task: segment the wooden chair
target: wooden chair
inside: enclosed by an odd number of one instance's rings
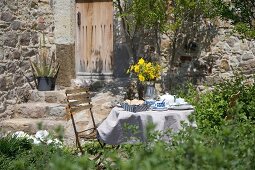
[[[85,140],[96,139],[99,143],[102,148],[104,147],[104,144],[97,138],[98,134],[97,127],[94,118],[93,111],[92,113],[91,95],[89,92],[89,88],[80,88],[78,89],[67,89],[65,93],[66,93],[66,96],[68,104],[66,108],[67,113],[66,117],[68,121],[69,120],[71,119],[75,135],[76,143],[76,145],[82,154],[84,154],[84,152],[81,146],[80,138],[84,138]],[[91,118],[93,124],[92,128],[85,129],[81,131],[78,131],[77,128],[76,122],[74,118],[74,115],[79,112],[87,114],[88,112],[85,111],[89,111],[89,117]],[[84,134],[85,132],[89,132],[88,134]]]

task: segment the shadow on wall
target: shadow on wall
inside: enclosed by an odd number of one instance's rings
[[[93,60],[91,61],[85,61],[82,59],[80,60],[79,67],[79,71],[82,72],[86,73],[86,76],[88,76],[88,79],[95,80],[102,80],[102,81],[110,78],[110,79],[112,78],[113,62],[113,52],[111,52],[109,57],[103,57],[98,50],[97,56],[92,56]]]
[[[116,44],[114,51],[114,56],[113,73],[114,77],[119,78],[127,78],[129,76],[126,72],[129,67],[129,57],[126,45],[122,44]]]
[[[213,65],[215,61],[213,61],[211,56],[203,56],[202,51],[206,52],[210,51],[210,46],[213,42],[213,38],[217,35],[218,29],[210,23],[206,23],[203,21],[196,22],[186,22],[178,29],[176,36],[172,39],[175,39],[170,43],[175,44],[175,47],[172,46],[169,50],[169,64],[167,69],[167,73],[165,77],[163,77],[165,81],[165,90],[168,90],[174,93],[178,89],[183,88],[187,83],[191,83],[197,85],[203,82],[206,76],[211,74]]]

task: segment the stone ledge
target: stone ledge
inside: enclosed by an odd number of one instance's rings
[[[30,95],[29,102],[39,102],[56,103],[60,103],[64,104],[66,103],[66,99],[65,92],[64,90],[52,91],[42,91],[34,90],[30,90]]]
[[[43,119],[31,119],[19,118],[17,119],[10,119],[2,121],[0,127],[1,131],[6,132],[11,132],[22,131],[32,134],[36,133],[39,129],[37,128],[42,125],[42,129],[50,131],[52,131],[56,128],[60,126],[62,126],[64,127],[66,123],[66,121]]]
[[[53,117],[56,119],[60,120],[64,119],[64,115],[66,114],[66,110],[65,109],[66,105],[65,104],[51,103],[43,103],[37,102],[39,103],[24,103],[15,105],[14,110],[14,117],[17,118],[44,118]]]

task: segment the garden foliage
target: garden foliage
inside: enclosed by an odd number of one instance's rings
[[[224,126],[229,119],[234,119],[243,122],[249,120],[253,122],[255,119],[255,88],[254,84],[251,80],[240,74],[236,73],[232,79],[225,80],[215,86],[213,90],[208,91],[204,93],[198,93],[194,88],[190,87],[187,97],[187,100],[192,103],[195,107],[195,112],[194,117],[200,130],[205,131],[211,131],[216,130]]]
[[[254,0],[231,0],[227,1],[221,0],[213,0],[214,4],[217,8],[218,11],[218,15],[222,18],[226,20],[230,20],[235,26],[235,30],[240,33],[246,38],[249,38],[254,39],[255,37],[255,5]]]
[[[138,170],[177,169],[255,169],[255,140],[255,130],[254,126],[255,116],[255,101],[254,97],[255,93],[254,83],[248,83],[247,79],[241,75],[237,75],[232,79],[226,80],[216,86],[211,90],[203,93],[199,93],[191,86],[185,94],[188,101],[192,103],[196,107],[193,119],[197,122],[198,128],[190,127],[183,123],[183,129],[178,133],[166,132],[162,133],[153,131],[153,125],[148,126],[147,133],[148,139],[146,143],[133,144],[133,145],[128,144],[122,145],[116,150],[109,146],[102,149],[95,142],[87,143],[84,147],[86,152],[84,156],[78,156],[73,150],[43,144],[35,145],[31,144],[29,140],[8,136],[0,139],[0,165],[1,169],[52,169],[56,170],[97,169],[103,168],[108,169]],[[94,160],[90,159],[91,155],[97,155],[98,153],[102,154],[99,160]],[[158,140],[163,136],[169,136],[168,141]]]

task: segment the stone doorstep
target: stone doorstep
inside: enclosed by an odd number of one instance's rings
[[[4,132],[11,132],[22,131],[26,132],[30,134],[34,134],[39,130],[38,128],[39,124],[41,124],[43,130],[54,131],[57,127],[62,126],[64,127],[66,125],[67,121],[62,120],[58,120],[40,119],[30,119],[22,118],[18,118],[16,119],[10,119],[2,121],[0,126],[0,130]]]
[[[29,100],[27,101],[32,102],[41,102],[54,103],[58,103],[65,104],[66,103],[66,99],[65,92],[64,90],[48,91],[42,91],[34,90],[30,90],[29,93],[30,93]]]
[[[50,103],[42,103],[38,102],[36,103],[24,103],[18,104],[14,106],[14,118],[43,118],[54,117],[56,121],[57,120],[63,120],[66,113],[66,108],[65,110],[66,104]]]

